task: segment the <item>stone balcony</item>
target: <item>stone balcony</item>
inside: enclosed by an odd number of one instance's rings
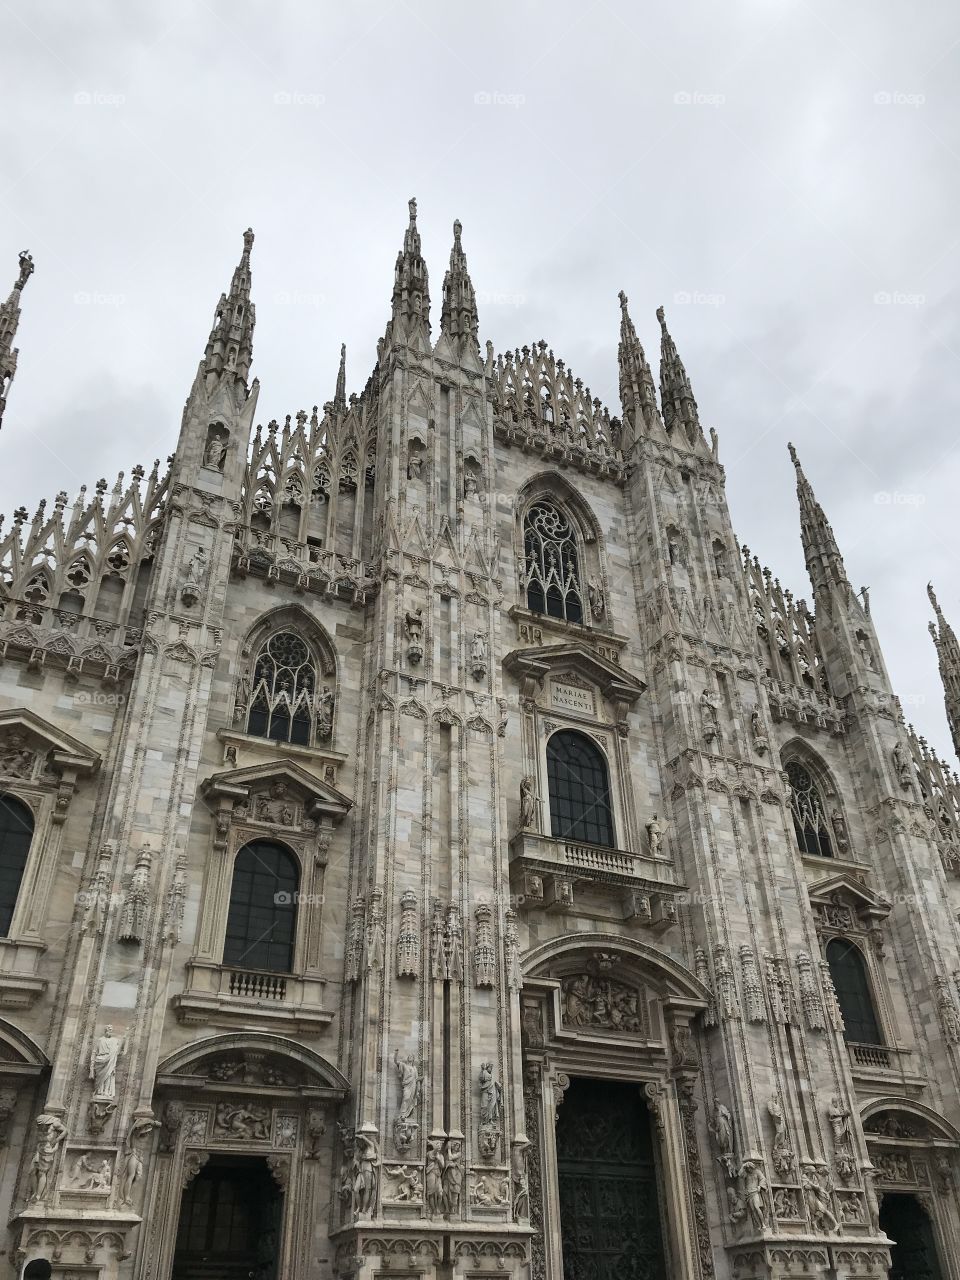
[[[865,1089],[875,1089],[879,1086],[886,1090],[897,1084],[913,1093],[918,1093],[925,1087],[926,1079],[912,1068],[913,1051],[900,1047],[853,1042],[847,1041],[847,1047],[851,1064],[851,1071],[855,1084]]]
[[[323,1005],[325,980],[316,976],[251,970],[193,960],[187,964],[187,986],[173,1001],[178,1019],[186,1024],[241,1025],[305,1035],[318,1034],[332,1021],[334,1013]]]
[[[512,888],[521,910],[542,909],[561,912],[574,909],[577,887],[596,890],[621,903],[623,918],[665,928],[677,921],[677,899],[688,889],[676,880],[673,864],[669,859],[652,857],[633,851],[543,835],[526,830],[517,833],[510,842]]]

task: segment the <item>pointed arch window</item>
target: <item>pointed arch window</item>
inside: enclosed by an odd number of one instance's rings
[[[299,868],[293,855],[282,845],[269,841],[255,841],[243,847],[238,853],[234,867],[224,949],[224,964],[277,973],[291,973],[293,966],[299,883]]]
[[[790,803],[798,847],[803,854],[823,857],[834,857],[834,852],[830,832],[821,793],[808,769],[797,761],[786,763],[786,771],[790,787]]]
[[[569,622],[582,623],[584,618],[579,551],[574,527],[567,515],[555,504],[543,499],[531,505],[524,518],[524,552],[527,604],[531,611]]]
[[[826,956],[843,1020],[845,1039],[854,1043],[880,1045],[884,1043],[875,1009],[865,960],[859,949],[847,939],[836,938],[827,943]]]
[[[23,802],[12,796],[4,795],[0,797],[0,936],[8,936],[34,831],[34,820],[31,811]]]
[[[574,730],[561,730],[550,737],[546,751],[551,830],[554,837],[582,841],[609,847],[615,847],[608,769],[604,755],[588,737]]]
[[[255,661],[247,718],[247,732],[255,736],[302,745],[310,745],[317,687],[317,670],[308,648],[301,638],[288,630],[273,634],[261,648]]]

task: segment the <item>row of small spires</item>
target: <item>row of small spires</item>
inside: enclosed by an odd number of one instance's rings
[[[86,506],[87,485],[82,485],[73,503],[69,502],[68,493],[64,490],[59,491],[54,500],[54,512],[61,512],[68,508],[79,513],[84,513],[98,504],[102,507],[109,485],[106,479],[101,478],[95,484],[95,494],[90,504]],[[121,471],[110,493],[114,503],[128,496],[134,486],[139,487],[147,473],[143,466],[137,465],[131,470],[129,483],[124,487],[125,472]],[[41,499],[31,521],[27,507],[21,506],[13,512],[12,520],[15,527],[20,528],[29,521],[36,530],[45,522],[47,499]],[[160,459],[156,459],[147,480],[147,488],[155,486],[159,478]],[[0,512],[0,531],[6,516]],[[170,455],[167,460],[168,465],[172,464],[174,456]]]

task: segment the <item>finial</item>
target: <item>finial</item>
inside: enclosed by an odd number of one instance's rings
[[[411,197],[408,202],[408,209],[409,213],[410,227],[413,228],[416,226],[417,210],[417,201],[416,197]]]
[[[248,257],[252,249],[255,237],[252,229],[248,228],[243,234],[244,255]]]
[[[462,224],[459,219],[456,219],[453,224],[453,230],[455,245],[459,248],[461,238],[462,228]]]
[[[656,315],[661,327],[663,334],[667,335],[667,328],[665,318],[665,312],[662,305],[657,308]]]
[[[788,442],[788,448],[789,454],[793,463],[798,470],[800,469],[800,465],[797,453],[792,443]]]
[[[30,277],[34,270],[34,265],[32,256],[28,251],[24,250],[19,253],[19,277],[16,286],[18,290],[22,290]]]
[[[927,583],[927,593],[931,604],[935,611],[939,614],[940,610],[936,596],[931,583]]]
[[[628,303],[628,297],[624,291],[620,290],[618,294],[620,305],[623,311],[626,312]]]

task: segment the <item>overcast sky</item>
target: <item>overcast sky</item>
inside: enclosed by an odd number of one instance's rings
[[[219,293],[227,286],[247,225],[254,227],[255,369],[262,383],[259,416],[265,422],[331,397],[341,340],[348,344],[348,390],[361,391],[388,314],[393,264],[414,193],[431,277],[435,329],[453,219],[458,216],[480,307],[481,336],[500,350],[541,338],[617,413],[618,289],[625,289],[647,353],[659,357],[655,308],[662,302],[693,382],[705,428],[717,427],[736,532],[787,585],[808,596],[787,440],[792,439],[837,533],[853,585],[869,584],[879,639],[908,715],[943,754],[950,754],[924,587],[930,577],[959,630],[960,350],[956,281],[960,251],[960,15],[955,4],[765,0],[639,5],[632,0],[457,5],[437,0],[110,3],[4,2],[0,286],[6,294],[22,247],[36,258],[19,333],[20,365],[0,436],[0,511],[26,505],[168,455]]]

